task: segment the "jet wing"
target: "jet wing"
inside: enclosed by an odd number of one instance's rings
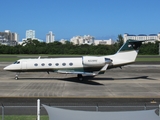
[[[70,70],[57,70],[57,73],[66,74],[81,74],[89,76],[95,76],[99,74],[104,74],[104,73],[106,70],[109,64],[105,64],[100,71],[92,72],[85,72]]]
[[[59,70],[56,72],[63,74],[81,74],[89,76],[94,76],[97,75],[93,72],[87,72],[73,71],[63,70]]]

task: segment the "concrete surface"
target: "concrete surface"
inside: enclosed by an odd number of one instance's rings
[[[122,69],[118,68],[110,70],[107,70],[105,74],[98,76],[94,78],[89,78],[87,77],[85,81],[78,81],[75,75],[71,75],[52,73],[48,74],[44,72],[33,72],[31,73],[27,72],[19,74],[19,80],[14,80],[15,74],[7,71],[3,71],[3,67],[4,67],[10,63],[0,63],[0,97],[55,97],[70,98],[74,97],[85,98],[137,98],[160,98],[160,65],[133,65],[127,66]]]

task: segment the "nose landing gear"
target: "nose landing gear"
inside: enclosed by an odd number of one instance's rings
[[[15,78],[17,81],[19,79],[18,76],[20,73],[16,73]]]

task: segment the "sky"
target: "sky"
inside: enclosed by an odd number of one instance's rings
[[[46,35],[51,30],[54,34],[56,40],[64,39],[68,39],[68,40],[74,36],[80,35],[82,36],[86,35],[90,35],[95,37],[95,39],[110,39],[108,38],[116,39],[119,34],[123,34],[125,33],[138,35],[139,34],[158,34],[160,31],[160,0],[22,0],[1,0],[0,5],[0,12],[1,10],[0,18],[0,31],[9,30],[12,32],[15,32],[19,34],[20,39],[25,38],[26,30],[35,30],[36,37],[45,41]]]

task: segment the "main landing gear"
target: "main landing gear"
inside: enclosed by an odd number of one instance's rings
[[[78,76],[77,74],[78,80],[82,81],[83,79],[83,78],[82,74],[78,74]]]

